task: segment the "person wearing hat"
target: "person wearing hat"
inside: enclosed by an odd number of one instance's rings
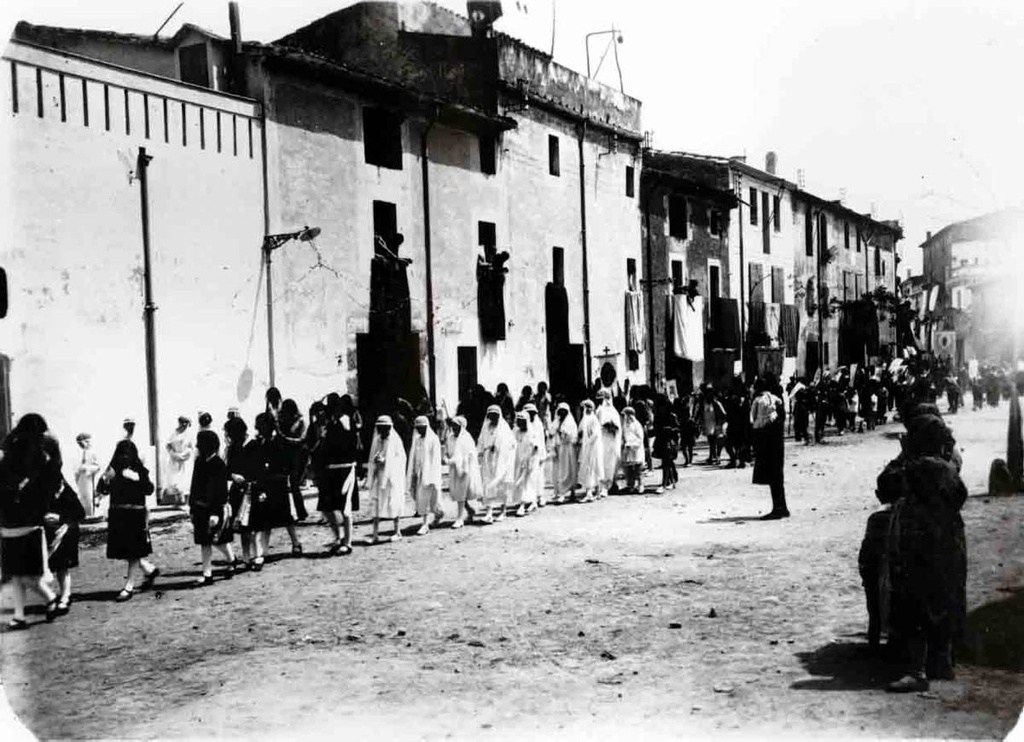
[[[190,419],[184,416],[178,416],[178,426],[168,439],[166,446],[168,458],[167,481],[164,491],[175,505],[183,506],[190,486],[194,448],[191,438],[187,432],[191,424]]]
[[[620,415],[613,405],[611,393],[606,389],[600,392],[599,396],[601,401],[596,413],[601,429],[601,454],[603,461],[603,475],[600,488],[597,495],[599,499],[608,495],[616,488],[615,482],[621,461],[622,445],[622,424]]]
[[[427,417],[422,415],[415,418],[413,424],[414,430],[408,458],[407,473],[407,483],[410,495],[416,504],[416,514],[423,519],[417,535],[425,535],[429,533],[431,516],[435,527],[439,524],[444,515],[439,503],[441,490],[441,447],[439,438],[431,428]]]
[[[601,428],[600,423],[595,413],[595,406],[593,401],[587,399],[582,402],[582,414],[578,427],[579,452],[578,465],[578,482],[583,491],[584,495],[581,502],[592,502],[604,478],[604,460],[601,449]]]
[[[481,520],[484,524],[502,520],[511,501],[516,451],[516,440],[503,415],[502,408],[496,403],[487,408],[484,424],[476,447],[480,458],[485,513]],[[496,517],[493,512],[496,507],[501,509]]]
[[[379,528],[381,520],[393,520],[394,525],[391,541],[401,540],[402,536],[399,526],[399,520],[403,515],[406,492],[406,474],[407,460],[405,448],[393,425],[392,418],[383,414],[377,419],[367,464],[367,491],[372,504],[373,518],[373,532],[367,543],[372,544],[380,543]]]
[[[451,455],[448,460],[449,472],[449,491],[458,508],[456,519],[452,525],[453,529],[462,528],[466,519],[465,515],[466,511],[472,512],[470,503],[482,497],[483,487],[476,445],[468,429],[467,419],[460,415],[452,419],[449,423],[453,440],[450,444]]]
[[[637,419],[633,406],[628,406],[623,409],[622,416],[622,465],[625,476],[625,494],[638,494],[642,493],[641,470],[644,464],[644,429]]]
[[[563,402],[558,405],[555,412],[555,418],[551,441],[551,479],[554,495],[553,504],[561,504],[574,497],[577,483],[577,449],[578,427],[568,404]]]
[[[536,487],[537,481],[536,473],[539,460],[536,434],[531,430],[528,413],[522,411],[516,414],[516,427],[515,436],[516,440],[512,504],[516,506],[515,516],[522,517],[535,509],[538,495]]]
[[[136,421],[131,417],[125,417],[122,424],[124,434],[123,439],[128,440],[132,440],[136,426]]]

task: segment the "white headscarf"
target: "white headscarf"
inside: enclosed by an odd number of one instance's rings
[[[392,428],[387,438],[382,438],[379,432],[375,429],[368,459],[367,489],[372,491],[375,486],[383,488],[389,485],[395,490],[401,492],[406,492],[406,473],[407,457],[402,441],[394,430],[392,421],[389,416],[384,415],[377,419],[375,426],[387,426]],[[379,471],[375,463],[379,455],[384,457],[384,468]]]
[[[439,438],[429,425],[428,418],[421,416],[415,419],[414,426],[426,426],[425,435],[421,436],[418,430],[413,430],[406,474],[410,486],[414,478],[415,468],[419,467],[420,478],[417,484],[421,487],[435,485],[439,491],[441,487],[441,450]]]

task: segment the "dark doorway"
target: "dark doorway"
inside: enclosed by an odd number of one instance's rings
[[[0,354],[0,440],[5,439],[12,429],[10,381],[10,369],[11,363],[10,358],[5,355]]]
[[[806,341],[806,347],[805,370],[805,376],[808,381],[813,380],[814,376],[818,369],[819,365],[819,350],[817,341]]]
[[[460,402],[465,399],[469,390],[478,384],[477,351],[476,346],[463,346],[457,348],[458,397]]]
[[[184,82],[208,88],[210,87],[209,66],[207,47],[205,43],[180,47],[178,51],[180,79]]]

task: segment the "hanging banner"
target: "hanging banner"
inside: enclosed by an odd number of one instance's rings
[[[941,331],[935,333],[935,355],[939,357],[953,357],[955,353],[956,343],[956,335],[955,331]]]

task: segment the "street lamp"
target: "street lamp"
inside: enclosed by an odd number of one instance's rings
[[[305,242],[313,241],[322,231],[319,227],[306,227],[301,230],[293,232],[269,235],[265,235],[262,247],[266,274],[268,349],[269,377],[270,386],[276,386],[275,378],[273,321],[273,303],[271,265],[271,253],[293,239]]]

